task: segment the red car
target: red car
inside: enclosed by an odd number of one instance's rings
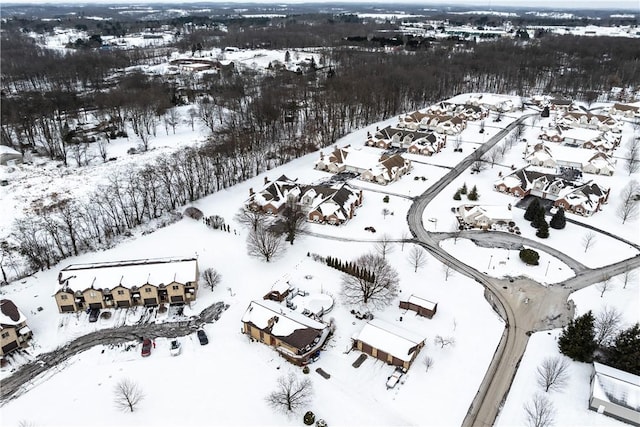
[[[142,345],[141,355],[144,357],[146,357],[150,355],[151,354],[152,342],[150,339],[144,339]]]

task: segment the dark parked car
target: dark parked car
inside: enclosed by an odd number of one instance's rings
[[[201,345],[205,345],[208,344],[208,338],[204,330],[198,330],[197,332],[197,336]]]
[[[152,343],[151,339],[147,339],[149,338],[143,340],[141,355],[144,357],[146,357],[150,355],[151,353]]]
[[[92,308],[94,309],[90,309],[89,316],[89,322],[95,322],[98,320],[100,312],[100,309],[96,308]]]

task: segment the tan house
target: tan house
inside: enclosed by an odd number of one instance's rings
[[[32,337],[32,332],[26,324],[26,318],[24,315],[11,300],[3,299],[0,302],[0,356],[4,356],[9,353],[15,350],[26,346]]]
[[[291,362],[298,365],[308,364],[310,360],[317,355],[331,332],[330,326],[294,311],[277,302],[268,299],[260,301],[255,300],[250,303],[242,318],[243,327],[242,331],[252,339],[274,347],[278,353]]]
[[[353,347],[363,352],[388,364],[400,367],[406,370],[408,370],[420,351],[425,344],[423,337],[389,323],[377,319],[373,319],[367,323],[357,335],[353,337]]]
[[[160,304],[180,304],[189,303],[196,300],[199,272],[196,258],[162,258],[151,259],[70,265],[60,271],[54,296],[60,312],[72,312],[94,308],[124,308],[134,306],[156,306]]]

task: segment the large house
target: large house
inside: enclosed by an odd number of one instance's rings
[[[310,360],[318,354],[331,332],[330,326],[294,311],[277,302],[267,299],[262,301],[255,300],[250,303],[242,318],[243,328],[243,333],[258,341],[273,347],[284,357],[291,362],[298,365],[308,364]]]
[[[418,154],[431,155],[440,151],[446,145],[446,138],[432,132],[421,132],[389,126],[385,128],[376,130],[375,134],[368,133],[367,138],[366,145],[383,149],[396,148],[408,149],[409,152]]]
[[[437,114],[425,113],[418,111],[412,113],[400,116],[398,126],[400,128],[405,128],[413,130],[432,131],[442,134],[451,135],[456,135],[463,131],[466,127],[466,122],[464,117],[451,114]]]
[[[424,337],[411,332],[379,319],[373,319],[367,323],[359,333],[353,337],[353,347],[363,352],[388,364],[400,367],[404,369],[409,369],[411,365],[424,345],[425,341]]]
[[[564,145],[589,149],[595,149],[607,153],[611,153],[614,149],[618,147],[621,141],[621,135],[610,132],[602,132],[596,129],[578,128],[563,126],[552,127],[544,128],[539,135],[538,138],[543,140],[557,143],[561,143]]]
[[[259,192],[255,192],[250,188],[250,196],[247,204],[250,209],[274,215],[282,211],[288,201],[292,201],[300,206],[305,213],[308,221],[338,225],[345,223],[355,215],[355,211],[362,203],[363,194],[361,190],[356,190],[345,183],[337,185],[303,185],[283,175],[275,181],[270,181],[265,177],[265,188]]]
[[[26,346],[32,336],[32,332],[27,325],[25,316],[10,299],[2,299],[0,302],[0,356],[4,356],[13,351]]]
[[[558,125],[564,125],[574,127],[578,127],[596,129],[604,132],[611,131],[619,134],[622,130],[622,122],[621,122],[610,116],[581,111],[571,111],[566,113],[561,117],[556,120]]]
[[[513,215],[510,207],[500,206],[462,204],[456,209],[459,216],[463,222],[470,226],[485,229],[489,229],[492,225],[500,223],[507,224],[513,221]]]
[[[567,211],[585,216],[589,216],[600,210],[602,205],[607,203],[610,190],[605,188],[594,182],[581,183],[567,178],[561,175],[551,174],[530,169],[526,167],[515,171],[511,174],[501,178],[493,184],[496,191],[507,193],[520,198],[530,195],[553,201],[554,206],[562,207]]]
[[[586,173],[596,174],[610,176],[614,174],[615,170],[615,161],[606,153],[595,150],[591,150],[561,146],[550,147],[548,144],[540,143],[535,145],[525,158],[525,161],[532,166],[539,166],[559,169],[562,168],[571,168]]]
[[[626,118],[640,118],[640,103],[630,104],[615,103],[614,105],[609,108],[609,114],[617,116],[622,116]]]
[[[359,174],[359,178],[363,180],[377,183],[382,185],[386,185],[399,179],[411,169],[411,161],[398,154],[388,155],[384,154],[380,157],[379,153],[373,152],[365,149],[346,146],[341,148],[337,147],[330,154],[326,156],[321,151],[320,158],[315,164],[315,169],[324,170],[334,173],[347,172],[351,172]]]
[[[635,426],[640,426],[640,376],[629,373],[600,363],[594,362],[594,369],[591,378],[591,389],[589,401],[589,409]]]
[[[54,296],[60,313],[84,310],[89,308],[96,309],[138,306],[156,306],[160,304],[183,304],[195,301],[197,293],[199,272],[197,258],[160,258],[70,265],[60,271]]]

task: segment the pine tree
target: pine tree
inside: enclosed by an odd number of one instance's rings
[[[565,228],[566,224],[566,220],[565,216],[564,209],[560,207],[553,216],[550,222],[550,227],[556,229],[561,229]]]
[[[540,206],[539,200],[535,197],[533,200],[528,206],[526,210],[524,215],[524,219],[528,221],[533,221],[534,218],[536,214],[539,210]]]
[[[453,197],[454,200],[461,200],[461,194],[459,189],[458,192],[457,190]]]
[[[472,188],[472,189],[467,196],[468,200],[474,201],[478,200],[479,196],[478,192],[477,191],[477,187],[474,185]]]
[[[560,352],[576,361],[585,362],[592,362],[594,353],[597,348],[597,344],[595,340],[594,319],[592,312],[588,311],[587,313],[570,321],[569,325],[563,329],[562,333],[558,341]]]
[[[531,226],[535,228],[539,228],[544,223],[548,226],[546,222],[545,216],[545,212],[544,207],[541,206],[534,214],[534,217],[532,223],[531,221]]]
[[[463,183],[463,186],[459,189],[459,193],[465,195],[466,195],[468,190],[467,189],[466,183]]]
[[[640,375],[640,324],[638,323],[629,328],[621,331],[616,338],[613,345],[605,350],[606,363],[611,366],[636,375]]]
[[[549,227],[545,219],[543,218],[541,223],[539,225],[538,229],[536,233],[536,236],[540,238],[548,238],[549,236]]]

